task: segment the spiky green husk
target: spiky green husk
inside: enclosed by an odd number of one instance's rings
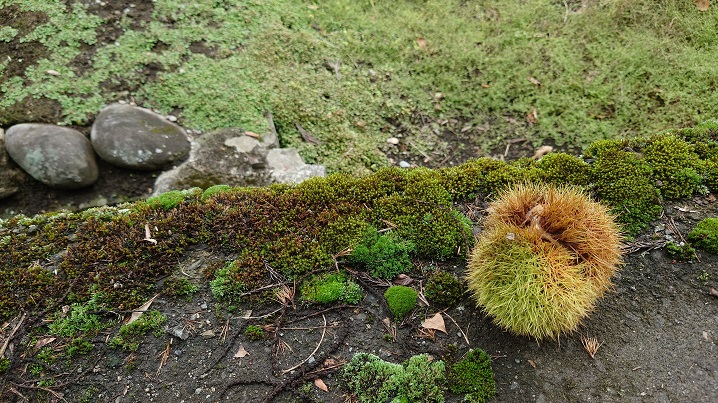
[[[477,302],[498,325],[514,333],[538,338],[557,338],[562,334],[576,329],[582,319],[590,313],[596,301],[610,286],[610,279],[620,261],[620,235],[612,217],[604,206],[591,201],[579,190],[572,188],[556,188],[545,185],[521,185],[502,194],[501,198],[493,204],[483,232],[470,257],[467,276],[469,288]]]

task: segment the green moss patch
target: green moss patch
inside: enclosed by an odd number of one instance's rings
[[[343,372],[343,378],[349,390],[363,403],[406,402],[418,402],[437,403],[444,402],[445,378],[445,367],[442,361],[433,361],[425,354],[413,356],[400,365],[384,361],[374,355],[365,353],[357,353],[345,366]]]
[[[331,304],[339,301],[349,304],[358,304],[363,298],[363,293],[360,286],[348,278],[346,273],[326,273],[310,279],[301,287],[301,295],[303,300],[311,303],[324,304]]]
[[[387,289],[384,294],[384,297],[389,308],[395,320],[400,321],[413,310],[416,305],[418,299],[418,295],[417,291],[410,287],[398,285],[400,286],[392,286]]]
[[[139,345],[147,333],[151,332],[158,338],[163,332],[163,326],[167,320],[166,316],[155,310],[151,310],[146,312],[136,320],[134,322],[121,326],[116,336],[110,340],[109,345],[114,348],[120,348],[131,351],[136,351],[139,347]]]
[[[412,266],[409,253],[414,251],[414,244],[406,241],[400,241],[396,235],[392,234],[379,234],[375,228],[370,228],[365,234],[360,244],[356,246],[349,257],[350,261],[363,266],[372,276],[384,279],[392,279],[403,272],[408,272]]]
[[[450,390],[454,393],[466,395],[463,401],[473,403],[483,403],[496,396],[496,386],[491,365],[491,360],[487,353],[480,349],[472,349],[465,354],[461,359],[450,367],[448,382]]]
[[[707,218],[698,223],[698,224],[688,235],[688,239],[696,245],[696,246],[714,254],[718,254],[718,218]]]

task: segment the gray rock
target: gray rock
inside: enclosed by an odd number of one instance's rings
[[[188,339],[190,335],[189,333],[183,325],[179,324],[171,328],[165,328],[166,332],[182,340],[184,340]]]
[[[324,166],[318,165],[311,165],[305,164],[302,158],[294,147],[284,149],[272,149],[267,154],[267,166],[270,171],[273,182],[279,183],[296,184],[312,177],[322,177],[326,176],[326,170]]]
[[[216,184],[225,184],[231,186],[265,186],[271,183],[270,173],[266,167],[266,155],[269,150],[278,146],[278,139],[274,133],[268,133],[262,136],[261,141],[246,135],[244,130],[236,128],[227,128],[204,134],[192,143],[192,148],[189,158],[179,166],[160,175],[155,182],[154,194],[160,194],[172,190],[178,190],[199,187],[205,189]]]
[[[213,185],[222,184],[232,186],[265,186],[275,183],[298,183],[313,176],[325,176],[326,171],[324,166],[305,164],[295,149],[278,149],[278,138],[273,129],[259,140],[245,134],[244,130],[237,128],[229,128],[215,131],[203,135],[193,142],[188,160],[176,168],[161,174],[155,182],[154,191],[155,195],[172,190],[179,190],[197,187],[205,189]]]
[[[11,196],[17,193],[21,184],[27,181],[30,178],[20,169],[16,165],[9,156],[5,149],[5,141],[4,132],[0,127],[0,200]]]
[[[64,189],[75,189],[90,186],[97,180],[99,174],[93,150],[91,144],[83,134],[70,128],[44,124],[19,124],[9,128],[5,136],[5,146],[12,159],[26,172],[35,179],[49,186]]]
[[[99,156],[110,164],[125,168],[148,170],[160,169],[185,157],[190,152],[190,144],[184,129],[159,115],[146,109],[122,104],[113,104],[103,109],[97,117],[92,127],[91,134],[92,145]]]

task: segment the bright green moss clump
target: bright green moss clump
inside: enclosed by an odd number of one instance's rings
[[[345,273],[341,272],[339,273],[326,273],[312,278],[305,283],[301,288],[302,299],[308,302],[320,304],[331,304],[340,301],[349,304],[356,304],[362,300],[363,294],[360,286],[346,277]]]
[[[184,296],[192,294],[198,291],[199,287],[188,280],[189,279],[178,277],[171,277],[164,281],[162,290],[166,294],[172,296]]]
[[[697,246],[705,250],[714,254],[718,254],[718,218],[706,218],[697,224],[697,225],[688,235],[688,239]]]
[[[459,394],[465,394],[464,402],[477,403],[483,403],[495,396],[496,392],[496,386],[491,365],[491,360],[487,353],[481,349],[472,349],[466,353],[464,357],[452,366],[449,373],[448,381],[450,390],[454,393]]]
[[[147,199],[146,202],[152,209],[156,209],[161,208],[165,210],[170,210],[177,206],[185,199],[186,195],[183,191],[173,190]]]
[[[201,198],[204,200],[211,197],[212,195],[230,190],[231,186],[219,184],[221,185],[215,185],[208,188],[203,191]]]
[[[359,264],[366,268],[372,276],[384,279],[392,279],[401,273],[409,271],[412,265],[409,254],[415,250],[413,242],[399,240],[397,236],[392,233],[379,234],[375,228],[369,228],[365,233],[361,243],[356,246],[349,257],[349,261],[353,263]]]
[[[264,331],[261,326],[254,325],[250,325],[245,328],[244,335],[248,337],[250,340],[254,341],[258,341],[264,339],[265,335]]]
[[[135,351],[137,350],[142,339],[148,332],[152,332],[158,338],[162,333],[162,326],[167,322],[167,317],[156,310],[152,310],[146,312],[136,320],[129,324],[123,325],[116,336],[110,340],[109,345],[114,348],[123,348],[124,350]]]
[[[93,297],[84,304],[78,303],[71,304],[69,311],[63,316],[50,323],[48,327],[50,334],[66,337],[73,337],[78,334],[96,333],[112,324],[104,321],[95,312],[100,310],[100,305],[97,301],[97,295],[93,295]]]
[[[257,288],[264,285],[265,278],[264,263],[260,255],[254,254],[246,254],[238,260],[228,262],[221,268],[217,272],[214,279],[210,283],[211,290],[215,298],[221,301],[240,302],[242,294],[253,288]]]
[[[398,285],[400,286],[392,286],[387,289],[384,296],[390,310],[397,321],[401,320],[409,313],[413,310],[416,304],[418,297],[417,291],[410,287]]]
[[[357,398],[362,403],[408,403],[415,402],[438,403],[444,402],[445,378],[445,367],[442,361],[432,362],[428,356],[424,354],[414,356],[400,365],[384,361],[374,355],[365,353],[358,353],[344,366],[343,378],[348,388]]]

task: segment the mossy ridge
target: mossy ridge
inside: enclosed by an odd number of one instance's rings
[[[483,158],[455,167],[436,170],[386,168],[370,176],[355,178],[342,174],[313,179],[293,187],[279,185],[261,189],[215,187],[208,194],[197,189],[112,208],[93,209],[79,213],[58,213],[32,217],[17,217],[0,223],[0,259],[8,265],[0,273],[3,295],[24,292],[19,298],[0,298],[1,310],[7,319],[22,310],[32,311],[60,298],[60,292],[81,277],[83,281],[73,287],[69,297],[70,302],[85,302],[92,284],[111,302],[126,308],[138,305],[154,291],[151,279],[170,274],[188,244],[205,243],[230,254],[249,249],[260,260],[293,277],[314,269],[331,266],[334,256],[357,245],[368,227],[385,228],[389,222],[399,239],[413,242],[420,257],[445,259],[466,251],[464,244],[469,239],[469,222],[454,210],[452,203],[499,192],[509,184],[531,179],[540,182],[560,182],[562,169],[572,171],[564,176],[565,181],[593,189],[600,200],[612,207],[627,233],[636,233],[661,212],[661,189],[673,185],[676,194],[685,195],[699,190],[702,185],[692,177],[687,181],[671,174],[689,164],[711,190],[718,182],[718,124],[712,121],[693,128],[668,131],[648,139],[597,142],[586,150],[587,161],[563,154],[548,155],[538,162],[522,160],[511,163]],[[658,155],[667,145],[677,145],[680,155],[666,162]],[[264,276],[264,264],[252,267],[254,279]],[[661,188],[656,186],[656,178],[666,179]],[[146,239],[145,225],[156,244]],[[52,267],[58,274],[52,274],[42,267]]]
[[[231,256],[244,251],[234,264],[219,272],[214,289],[233,298],[251,288],[266,285],[266,265],[291,278],[297,278],[310,271],[331,268],[338,254],[357,245],[367,227],[392,225],[402,240],[425,245],[420,254],[426,257],[443,258],[455,256],[468,234],[467,220],[452,208],[450,194],[439,184],[440,176],[428,170],[412,173],[390,167],[369,177],[355,178],[339,175],[313,180],[294,187],[280,185],[258,189],[226,189],[208,194],[198,189],[171,193],[141,202],[130,203],[112,208],[93,209],[79,213],[66,213],[2,221],[0,228],[0,258],[9,263],[0,273],[5,296],[13,295],[12,287],[27,293],[26,298],[0,298],[4,318],[12,317],[21,310],[32,311],[48,307],[69,289],[68,301],[81,303],[87,300],[92,292],[101,292],[110,307],[126,309],[141,305],[155,291],[156,278],[172,274],[180,257],[191,244],[204,243]],[[240,288],[222,290],[219,278],[225,278]],[[45,269],[54,261],[55,274]],[[14,231],[21,231],[19,236],[10,236]]]

